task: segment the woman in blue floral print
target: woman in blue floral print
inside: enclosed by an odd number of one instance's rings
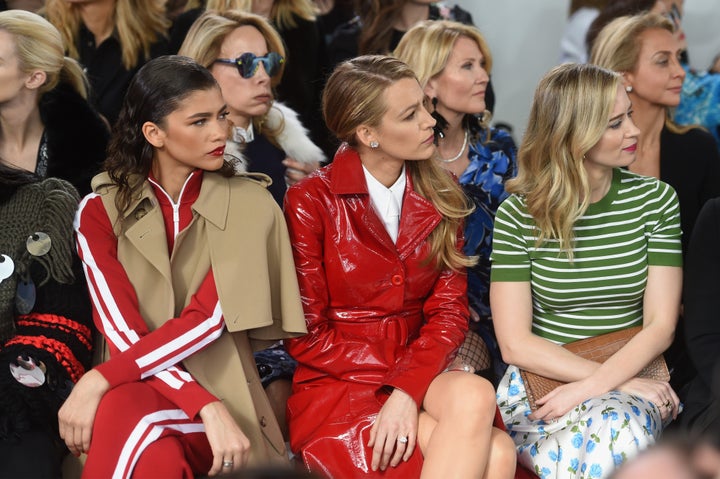
[[[481,33],[473,26],[451,21],[438,20],[421,22],[406,33],[395,51],[396,56],[413,68],[432,106],[430,108],[437,121],[436,134],[440,164],[455,175],[476,209],[466,220],[464,254],[478,257],[478,264],[468,271],[468,293],[474,330],[480,334],[490,351],[495,366],[490,378],[496,385],[504,370],[494,333],[489,304],[490,258],[495,213],[501,202],[508,196],[504,187],[505,182],[516,175],[516,145],[508,132],[489,127],[490,113],[486,107],[485,97],[492,63],[491,54]]]
[[[606,478],[615,468],[655,442],[668,422],[677,417],[681,403],[669,383],[635,376],[670,345],[674,335],[680,304],[682,269],[680,214],[677,196],[671,186],[653,177],[641,176],[626,169],[636,158],[640,131],[632,121],[632,105],[619,74],[597,66],[566,63],[550,71],[538,85],[523,141],[518,152],[519,174],[505,186],[511,194],[498,208],[494,227],[490,296],[497,337],[504,357],[510,365],[497,388],[498,408],[519,452],[519,462],[543,478]],[[641,325],[641,330],[602,364],[576,355],[560,345]],[[519,368],[565,383],[536,401],[538,409],[531,410]]]

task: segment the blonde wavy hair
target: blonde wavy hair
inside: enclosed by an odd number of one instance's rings
[[[322,108],[326,124],[339,140],[347,143],[351,146],[357,146],[356,130],[361,124],[378,128],[387,109],[384,95],[387,88],[399,80],[409,78],[416,79],[414,72],[404,63],[393,57],[377,55],[368,55],[355,58],[338,65],[328,80],[323,93]],[[475,264],[476,258],[466,256],[458,248],[458,235],[464,218],[472,211],[463,192],[450,175],[430,159],[422,161],[409,161],[405,163],[412,179],[415,191],[432,203],[442,216],[441,222],[429,236],[431,250],[428,259],[433,260],[439,269],[448,268],[458,270]]]
[[[477,28],[454,21],[438,20],[426,20],[417,24],[405,33],[394,51],[393,55],[405,63],[413,69],[423,90],[430,80],[440,75],[446,67],[454,46],[459,38],[465,37],[475,42],[483,56],[485,61],[484,69],[490,74],[492,67],[492,56],[484,38]],[[485,142],[490,138],[490,123],[492,116],[491,111],[485,110],[478,123],[480,127],[486,132]],[[465,121],[472,122],[470,118],[466,117]]]
[[[171,21],[166,17],[165,6],[166,0],[116,0],[113,20],[121,46],[123,66],[129,70],[137,66],[141,59],[141,54],[149,60],[151,45],[166,35]],[[76,45],[80,29],[81,21],[79,6],[65,0],[46,0],[43,11],[48,20],[60,31],[69,56],[79,60],[79,52]]]
[[[639,37],[646,31],[657,29],[674,33],[675,26],[669,19],[662,15],[650,12],[638,15],[620,17],[605,25],[594,41],[589,62],[620,73],[636,71],[640,52],[642,45]],[[665,124],[668,129],[676,133],[685,133],[696,126],[680,126],[674,123],[671,118],[671,109],[667,106]]]
[[[0,30],[6,31],[13,37],[20,70],[25,73],[41,70],[46,74],[46,82],[37,90],[40,96],[56,87],[60,81],[67,83],[73,87],[83,98],[87,98],[88,89],[87,81],[79,64],[74,60],[65,56],[62,37],[57,29],[49,22],[39,15],[23,10],[7,10],[0,13]]]
[[[239,10],[215,11],[207,10],[191,26],[179,51],[179,55],[190,57],[206,68],[210,69],[213,63],[218,59],[221,46],[225,38],[236,29],[243,26],[251,26],[258,30],[265,39],[268,52],[276,52],[285,58],[285,50],[283,42],[279,34],[265,18],[259,15]],[[284,129],[284,121],[275,128],[270,130],[265,124],[266,115],[252,119],[254,129],[258,132],[266,135],[271,142],[278,146],[277,136]],[[284,64],[281,64],[279,73],[270,78],[270,83],[273,88],[281,81],[284,70]]]
[[[590,202],[590,190],[589,181],[583,163],[585,154],[600,140],[608,126],[608,121],[613,112],[618,89],[623,82],[620,74],[595,65],[567,63],[556,67],[549,71],[540,82],[535,92],[526,130],[518,152],[518,176],[506,183],[505,187],[508,192],[524,196],[528,211],[534,219],[538,236],[537,246],[549,239],[559,240],[561,251],[566,252],[571,260],[574,240],[573,225],[585,212]]]
[[[286,30],[297,26],[294,16],[310,21],[315,21],[317,17],[317,9],[311,0],[275,0],[271,8],[270,19],[280,30]],[[252,12],[252,0],[207,0],[205,10],[214,10],[220,12],[231,10],[239,10],[247,12]],[[185,9],[197,8],[202,6],[200,1],[196,0],[190,0]]]

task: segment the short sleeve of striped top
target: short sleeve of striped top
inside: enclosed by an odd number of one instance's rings
[[[513,194],[501,204],[495,219],[492,260],[491,281],[530,281],[533,298],[533,333],[559,343],[564,343],[640,324],[642,320],[642,302],[649,265],[682,266],[680,217],[677,196],[670,186],[654,178],[641,176],[622,169],[615,169],[610,190],[603,199],[591,205],[575,225],[574,259],[571,263],[555,239],[536,246],[537,233],[534,221],[528,212],[523,198]]]

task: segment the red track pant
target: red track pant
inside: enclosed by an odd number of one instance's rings
[[[180,409],[145,383],[136,382],[122,385],[109,391],[102,399],[96,415],[90,449],[83,471],[83,478],[133,478],[137,479],[152,478],[192,478],[196,475],[206,475],[212,465],[212,453],[201,420],[192,420]]]

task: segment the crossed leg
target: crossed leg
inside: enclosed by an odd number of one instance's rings
[[[516,465],[516,450],[512,439],[504,432],[492,427],[496,407],[494,390],[491,384],[482,377],[464,372],[452,371],[438,375],[432,382],[425,397],[418,427],[418,443],[424,455],[424,462],[421,478],[472,479],[500,479],[513,477]]]

